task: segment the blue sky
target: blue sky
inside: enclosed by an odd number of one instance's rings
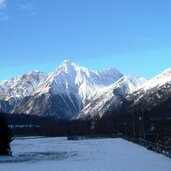
[[[142,77],[150,78],[171,66],[171,1],[169,0],[105,0],[0,0],[0,80],[7,79],[16,75],[20,75],[31,70],[39,70],[47,72],[52,72],[65,58],[91,69],[100,70],[110,67],[116,68],[125,74],[131,73]]]

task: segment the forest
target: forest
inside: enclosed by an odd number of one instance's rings
[[[154,142],[158,142],[165,145],[171,145],[171,118],[168,112],[166,116],[166,107],[165,110],[162,110],[163,106],[162,106],[149,111],[145,110],[146,111],[141,111],[138,107],[133,109],[127,110],[127,112],[123,111],[116,111],[112,113],[107,113],[101,118],[95,118],[91,120],[79,120],[81,119],[73,120],[58,120],[55,116],[51,117],[44,117],[31,115],[19,114],[4,114],[7,120],[8,124],[11,129],[14,136],[93,136],[124,136],[128,137],[141,138]]]

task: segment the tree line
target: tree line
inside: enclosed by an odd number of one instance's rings
[[[121,111],[117,111],[117,115],[113,113],[107,113],[101,118],[98,117],[91,120],[59,120],[55,117],[45,117],[26,115],[7,115],[7,120],[12,129],[13,134],[16,136],[69,136],[98,135],[121,135],[131,137],[140,138],[144,138],[151,141],[156,142],[166,143],[171,136],[171,119],[161,117],[156,113],[158,110],[157,108],[154,116],[151,112],[153,111],[144,111],[138,112],[140,111],[135,109],[132,111],[126,111],[128,112]]]

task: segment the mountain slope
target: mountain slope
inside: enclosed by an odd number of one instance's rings
[[[132,75],[128,75],[123,77],[115,83],[109,87],[104,88],[98,96],[83,109],[79,117],[82,118],[91,119],[97,117],[101,117],[107,112],[111,111],[111,112],[116,109],[121,108],[123,102],[127,95],[133,92],[134,91],[143,84],[146,80],[142,78],[137,77]]]
[[[1,112],[12,113],[14,109],[15,110],[17,106],[23,99],[24,98],[28,96],[31,96],[40,85],[41,87],[41,85],[47,77],[47,74],[42,72],[34,71],[32,72],[27,73],[29,74],[24,74],[23,76],[19,77],[15,77],[8,80],[2,81],[0,83],[0,110]]]
[[[107,88],[96,98],[83,109],[81,113],[80,118],[86,118],[91,119],[95,117],[101,117],[105,115],[107,113],[116,114],[120,112],[115,112],[115,110],[119,111],[124,109],[126,114],[128,110],[137,111],[135,112],[140,113],[143,111],[153,111],[153,109],[157,108],[161,108],[161,105],[166,104],[168,104],[169,99],[171,99],[171,69],[167,69],[160,74],[150,80],[146,81],[143,79],[130,76],[126,77],[125,76],[115,83],[109,88]],[[168,105],[168,107],[165,106],[165,108],[170,109]],[[168,111],[164,113],[169,113],[169,111]]]
[[[13,104],[8,102],[8,94],[5,94],[6,98],[4,99],[7,101],[1,101],[0,106],[1,104],[1,109],[6,108],[8,112],[13,113],[25,113],[30,114],[47,116],[48,115],[54,115],[60,118],[70,119],[78,115],[78,114],[86,104],[90,102],[96,94],[98,94],[101,90],[107,86],[109,86],[115,82],[123,76],[120,72],[114,69],[108,69],[104,71],[99,72],[87,69],[71,62],[66,59],[55,71],[46,76],[46,79],[42,79],[41,84],[37,84],[33,89],[28,86],[31,91],[27,93],[23,93],[16,95],[15,90],[16,92],[16,86],[12,87],[13,96],[17,98],[17,104],[15,99],[15,106],[11,105]],[[24,80],[21,88],[24,92],[28,89],[24,86],[25,82]],[[30,82],[34,82],[31,79]]]
[[[119,116],[124,114],[128,115],[128,114],[132,117],[131,115],[135,114],[137,118],[141,116],[142,117],[147,119],[148,117],[148,121],[146,120],[149,124],[149,120],[155,120],[170,119],[171,115],[170,111],[171,107],[170,103],[171,101],[171,69],[168,69],[163,72],[150,80],[141,85],[136,91],[134,91],[126,96],[122,101],[122,108],[117,110],[118,111],[112,110],[112,116]],[[110,113],[109,109],[106,113]],[[113,102],[112,106],[116,105]]]
[[[148,81],[144,79],[132,75],[124,76],[118,71],[114,69],[109,69],[99,72],[91,70],[73,63],[67,60],[66,60],[53,72],[49,74],[41,72],[31,72],[20,77],[16,77],[9,80],[1,81],[0,84],[0,111],[10,113],[22,113],[45,116],[55,116],[60,119],[71,119],[79,116],[79,118],[90,119],[97,117],[102,117],[107,113],[112,113],[115,111],[125,108],[125,110],[129,109],[146,110],[151,110],[161,104],[167,104],[171,97],[171,69],[166,70],[157,76]]]
[[[143,85],[136,91],[131,95],[133,96],[135,105],[139,104],[144,108],[151,108],[155,106],[164,101],[171,96],[171,69],[167,69],[160,74],[148,81]]]
[[[35,71],[31,72],[27,73],[29,74],[24,74],[23,76],[19,77],[15,77],[8,80],[2,81],[0,83],[0,96],[1,100],[2,98],[8,100],[10,98],[21,98],[29,95],[33,93],[37,88],[40,84],[42,84],[45,79],[46,79],[47,75],[46,73]]]
[[[44,83],[36,92],[40,93],[38,94],[45,93],[50,91],[54,94],[65,94],[69,95],[71,92],[78,95],[80,97],[84,104],[92,98],[98,91],[100,89],[106,86],[108,86],[112,84],[117,81],[117,80],[123,76],[120,72],[114,69],[110,69],[100,72],[89,70],[86,68],[75,64],[67,60],[66,60],[54,71],[56,72],[51,73]]]
[[[61,118],[70,119],[78,115],[79,113],[86,104],[91,101],[93,96],[99,92],[104,87],[113,83],[119,79],[123,75],[115,69],[111,69],[100,72],[89,70],[86,68],[75,64],[71,62],[66,60],[53,72],[51,73],[42,85],[42,86],[38,88],[34,94],[26,103],[25,108],[22,104],[22,111],[19,107],[18,109],[25,113],[39,114],[48,115],[55,115]],[[41,104],[44,108],[40,110],[39,105]]]

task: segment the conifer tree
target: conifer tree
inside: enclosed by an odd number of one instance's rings
[[[0,114],[0,155],[11,155],[12,153],[11,154],[11,149],[10,144],[13,139],[12,133],[11,132],[9,128],[6,120],[4,116],[4,114]]]

